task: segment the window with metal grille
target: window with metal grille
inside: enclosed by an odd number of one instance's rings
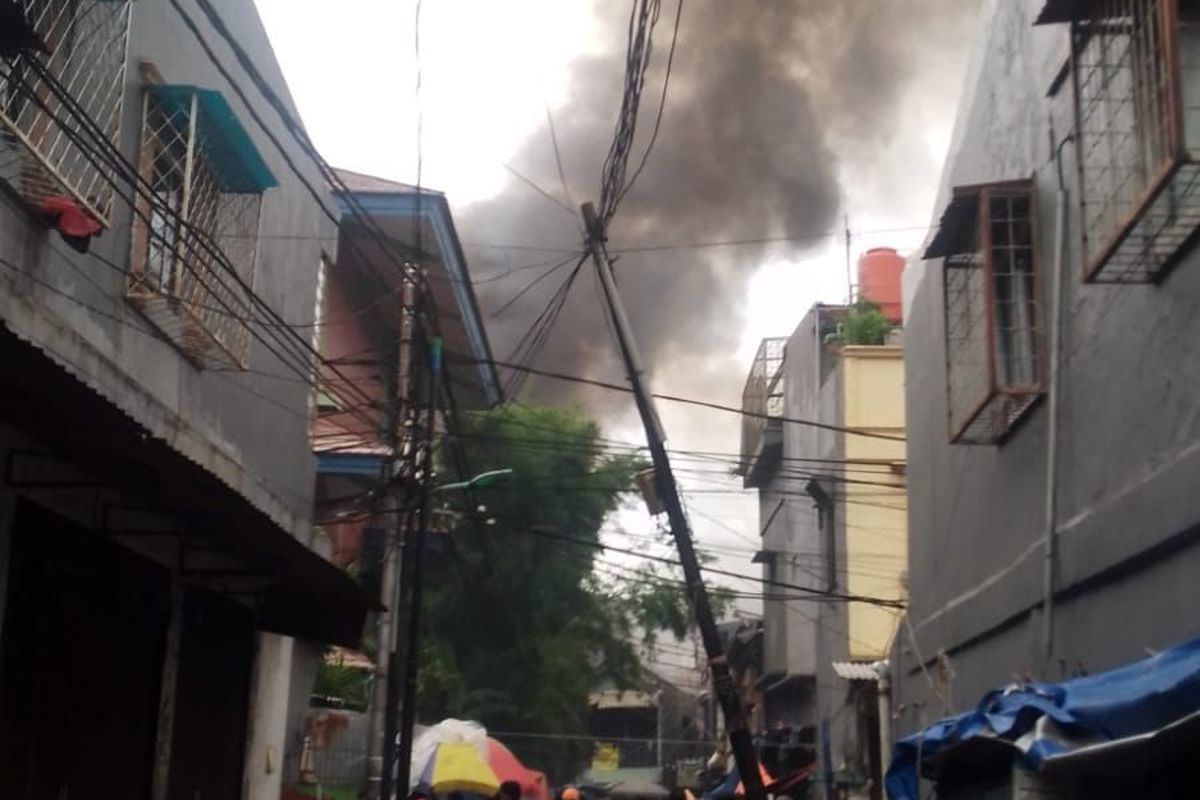
[[[1042,392],[1043,372],[1034,241],[1033,190],[1028,180],[958,188],[924,257],[943,259],[943,297],[950,439],[958,443],[995,443],[1001,441],[1036,401]]]
[[[1200,220],[1200,4],[1193,0],[1099,0],[1089,3],[1049,0],[1037,22],[1071,22],[1071,49],[1083,261],[1086,280],[1111,283],[1140,283],[1156,280],[1171,268],[1195,237]]]
[[[125,85],[125,67],[131,0],[15,0],[16,9],[24,14],[23,31],[5,30],[6,39],[20,39],[24,46],[0,58],[0,177],[34,209],[46,209],[50,204],[68,201],[105,226],[110,222],[114,196],[111,176],[88,156],[100,138],[115,147],[119,136]],[[6,19],[5,25],[18,26],[16,19]]]
[[[197,366],[245,367],[250,333],[248,325],[262,193],[276,182],[220,93],[195,87],[153,85],[146,89],[138,169],[144,188],[135,207],[130,274],[126,297]]]

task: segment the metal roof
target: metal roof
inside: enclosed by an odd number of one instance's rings
[[[874,663],[854,662],[833,662],[832,666],[837,676],[845,680],[858,681],[869,681],[874,682],[878,680],[878,673]]]

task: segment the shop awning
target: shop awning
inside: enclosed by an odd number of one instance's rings
[[[1080,17],[1092,4],[1092,0],[1047,0],[1034,23],[1036,25],[1069,22]]]
[[[973,710],[940,721],[896,743],[885,782],[890,800],[918,800],[918,774],[934,779],[960,762],[993,761],[1006,751],[1032,770],[1065,769],[1088,758],[1119,753],[1131,754],[1157,739],[1161,742],[1178,741],[1182,734],[1200,730],[1200,638],[1114,670],[1062,682],[1015,685],[992,691]]]
[[[138,423],[38,348],[0,324],[0,360],[7,374],[20,377],[20,390],[0,393],[0,420],[20,424],[22,432],[44,444],[44,452],[30,453],[26,460],[51,458],[68,463],[90,477],[75,492],[93,491],[102,522],[98,534],[125,537],[181,536],[193,548],[220,562],[229,584],[253,585],[259,629],[352,648],[359,644],[367,610],[374,605],[349,575],[316,553],[204,467],[179,453],[167,442],[149,434]],[[137,518],[171,523],[132,530],[124,520]]]

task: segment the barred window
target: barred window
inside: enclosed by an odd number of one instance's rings
[[[24,14],[22,30],[5,30],[6,37],[24,45],[0,60],[0,179],[6,182],[34,211],[69,202],[101,224],[110,224],[114,196],[111,176],[88,156],[102,138],[111,147],[118,142],[125,86],[126,47],[131,9],[131,0],[15,0],[16,9]],[[6,25],[22,25],[15,20],[6,20]]]
[[[1043,372],[1034,241],[1033,190],[1028,180],[958,188],[924,257],[943,259],[943,297],[950,439],[957,443],[995,443],[1001,441],[1037,400],[1042,391]]]
[[[250,288],[253,281],[262,193],[276,182],[220,93],[188,86],[154,85],[145,91],[141,145],[137,168],[147,190],[139,195],[133,226],[131,268],[127,296],[155,326],[199,366],[245,367],[249,342]]]
[[[1085,278],[1093,282],[1138,283],[1156,280],[1168,271],[1193,241],[1200,218],[1200,4],[1194,0],[1099,0],[1087,4],[1048,0],[1037,22],[1071,22],[1071,49],[1079,176],[1079,205]]]

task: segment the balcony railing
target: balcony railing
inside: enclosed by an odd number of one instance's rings
[[[109,224],[114,194],[111,179],[91,151],[100,136],[112,146],[118,142],[125,86],[127,46],[131,0],[17,0],[16,8],[23,13],[32,46],[14,55],[0,58],[0,176],[33,210],[46,210],[47,205],[69,199],[103,226]]]
[[[763,340],[753,362],[744,388],[742,407],[743,411],[742,424],[740,474],[747,477],[753,470],[771,433],[778,433],[780,429],[779,418],[783,412],[783,388],[782,371],[786,338],[769,338]]]

